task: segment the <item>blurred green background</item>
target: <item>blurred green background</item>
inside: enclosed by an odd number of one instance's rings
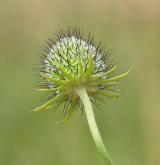
[[[156,0],[149,1],[127,0],[49,0],[0,0],[0,165],[103,165],[103,161],[97,152],[92,140],[88,127],[85,116],[77,112],[66,125],[59,125],[55,122],[62,119],[61,111],[32,113],[30,112],[33,108],[41,103],[40,99],[43,94],[36,91],[37,78],[33,70],[39,59],[36,52],[54,32],[60,28],[77,25],[86,32],[93,32],[96,38],[106,42],[107,48],[111,48],[114,61],[119,64],[119,70],[117,73],[123,72],[133,65],[134,67],[132,71],[128,77],[120,83],[121,97],[118,99],[106,99],[102,106],[103,112],[95,108],[95,115],[104,141],[116,165],[160,165],[160,105],[160,45],[160,2]]]

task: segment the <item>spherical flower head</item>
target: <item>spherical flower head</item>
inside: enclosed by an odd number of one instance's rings
[[[39,107],[34,110],[35,111],[53,109],[60,105],[64,104],[64,115],[66,120],[70,117],[75,110],[82,107],[80,99],[77,93],[77,89],[82,87],[85,88],[92,102],[97,103],[94,101],[101,98],[99,96],[116,97],[120,96],[113,87],[117,84],[119,80],[126,76],[129,73],[127,72],[113,78],[113,73],[117,66],[112,64],[109,51],[105,52],[103,46],[101,42],[95,43],[92,36],[89,34],[86,40],[79,29],[69,29],[69,28],[65,31],[60,31],[57,33],[57,37],[56,41],[49,39],[47,43],[46,51],[42,58],[42,66],[40,72],[43,82],[43,88],[39,89],[40,91],[47,92],[50,97],[46,103]]]

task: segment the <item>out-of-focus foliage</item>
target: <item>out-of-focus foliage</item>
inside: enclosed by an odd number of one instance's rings
[[[119,66],[119,72],[127,69],[133,64],[133,70],[128,77],[120,83],[119,87],[121,95],[120,99],[107,99],[100,105],[103,112],[95,108],[95,113],[104,141],[116,164],[121,165],[156,165],[160,164],[159,156],[160,152],[160,110],[160,104],[159,100],[160,96],[160,45],[160,22],[159,24],[160,15],[159,8],[160,2],[155,0],[151,1],[142,1],[134,0],[128,1],[106,0],[68,0],[34,0],[23,1],[16,0],[12,1],[6,0],[1,0],[0,3],[0,164],[5,165],[76,165],[98,165],[104,165],[94,146],[89,132],[87,123],[84,115],[81,116],[80,112],[75,113],[70,121],[65,125],[59,125],[55,122],[62,119],[60,111],[32,113],[30,112],[36,105],[40,104],[41,94],[35,90],[38,79],[32,69],[37,65],[39,58],[35,53],[53,33],[58,29],[76,25],[82,28],[86,33],[90,31],[95,33],[95,38],[106,42],[106,46],[112,50],[112,55],[115,61]]]

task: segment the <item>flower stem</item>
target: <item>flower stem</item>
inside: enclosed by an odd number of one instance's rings
[[[100,153],[104,160],[106,165],[113,165],[113,162],[110,156],[105,147],[102,139],[98,128],[96,122],[94,115],[94,114],[91,102],[88,96],[87,92],[85,88],[79,88],[78,87],[77,92],[81,100],[84,105],[85,112],[89,126],[92,136],[98,151]]]

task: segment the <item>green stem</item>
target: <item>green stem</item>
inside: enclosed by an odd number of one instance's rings
[[[107,165],[113,165],[113,162],[110,156],[105,147],[102,139],[98,128],[96,122],[94,115],[93,108],[92,110],[92,105],[88,96],[87,92],[85,88],[81,88],[77,89],[77,92],[81,100],[84,105],[86,115],[89,126],[92,136],[97,148],[98,152],[100,153],[104,160],[106,164]]]

